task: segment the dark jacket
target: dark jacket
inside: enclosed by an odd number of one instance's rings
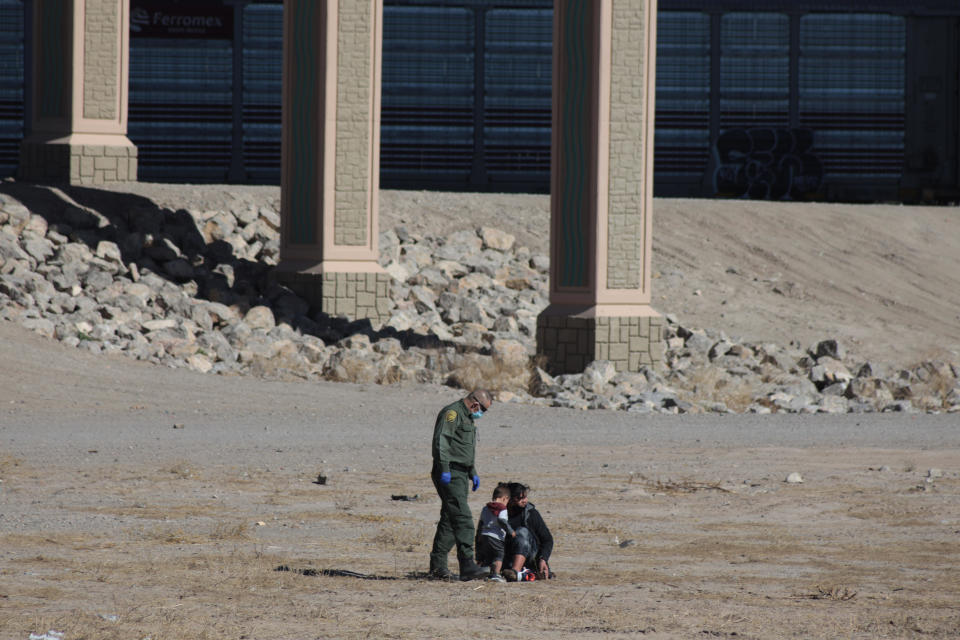
[[[538,559],[542,559],[548,562],[551,555],[554,543],[553,537],[541,515],[532,503],[528,502],[523,511],[518,514],[509,516],[509,523],[515,529],[521,526],[527,528],[530,532],[534,534],[537,540],[538,552]]]

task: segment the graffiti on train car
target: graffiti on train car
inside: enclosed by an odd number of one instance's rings
[[[717,139],[713,149],[715,164],[713,179],[714,194],[723,197],[738,197],[754,199],[782,200],[787,199],[800,200],[812,198],[820,189],[823,179],[823,164],[813,151],[813,133],[810,129],[792,128],[739,128],[725,131]]]

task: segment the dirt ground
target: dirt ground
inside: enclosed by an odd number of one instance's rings
[[[70,349],[0,322],[0,640],[22,640],[56,630],[65,639],[540,638],[957,638],[960,631],[960,432],[957,415],[655,416],[497,404],[481,423],[478,465],[483,484],[470,501],[476,515],[497,480],[523,480],[556,537],[555,581],[514,584],[435,582],[422,577],[440,504],[427,477],[433,416],[460,392],[433,386],[374,387],[320,382],[279,382],[196,374]],[[808,343],[823,337],[850,337],[849,349],[884,362],[906,362],[960,344],[960,245],[955,209],[658,200],[654,305],[695,326],[720,328],[744,339]],[[493,218],[531,247],[545,250],[546,197],[384,192],[382,223],[438,230]],[[158,201],[206,207],[278,197],[276,189],[137,185]],[[803,474],[800,485],[784,482],[790,472]]]
[[[272,382],[197,374],[68,349],[0,323],[0,362],[0,397],[0,640],[24,640],[54,629],[66,640],[220,638],[696,638],[956,638],[960,632],[960,436],[955,415],[789,416],[639,416],[622,412],[588,412],[497,404],[481,423],[478,463],[483,485],[470,501],[477,514],[496,480],[523,480],[555,535],[554,581],[528,583],[438,582],[422,579],[439,505],[428,478],[430,433],[435,412],[458,393],[442,387],[370,387],[329,383]],[[792,471],[803,475],[802,485],[783,482]],[[372,578],[335,575],[344,570]]]

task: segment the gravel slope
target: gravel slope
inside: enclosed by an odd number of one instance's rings
[[[862,358],[904,367],[947,352],[955,360],[960,350],[960,213],[953,207],[774,202],[734,200],[654,199],[653,307],[662,313],[670,313],[689,326],[718,329],[747,342],[769,341],[784,345],[794,341],[803,347],[833,337]],[[445,193],[385,190],[380,193],[380,229],[404,225],[413,232],[445,233],[485,225],[494,226],[516,234],[519,243],[541,253],[549,250],[549,199],[548,195]],[[232,185],[177,185],[140,183],[122,188],[172,208],[217,209],[240,201],[272,203],[279,211],[279,187]]]

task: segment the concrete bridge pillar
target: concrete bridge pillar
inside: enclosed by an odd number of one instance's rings
[[[546,357],[548,367],[553,373],[578,372],[593,360],[610,360],[620,371],[635,371],[642,365],[656,365],[663,359],[662,317],[651,308],[652,191],[657,0],[554,0],[550,306],[538,317],[537,351]]]
[[[378,263],[378,213],[382,0],[287,0],[284,4],[283,102],[281,204],[281,259],[275,277],[329,315],[371,320],[375,325],[388,319],[388,276]]]
[[[127,137],[128,74],[129,64],[129,0],[34,0],[28,6],[31,31],[28,35],[32,65],[29,76],[32,80],[26,136],[21,143],[19,177],[24,180],[89,185],[137,181],[137,149]]]

